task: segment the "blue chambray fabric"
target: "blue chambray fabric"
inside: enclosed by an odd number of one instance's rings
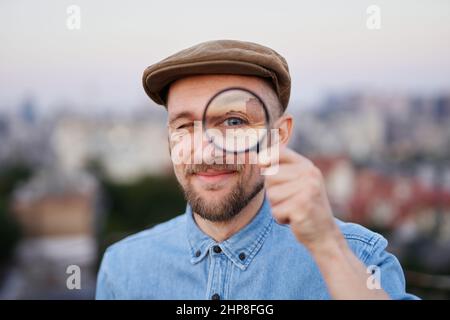
[[[288,225],[279,225],[272,216],[269,202],[266,198],[258,213],[249,224],[225,241],[218,243],[201,231],[196,224],[189,204],[185,213],[171,220],[126,238],[110,246],[105,252],[98,275],[96,295],[96,299],[210,299],[215,295],[221,299],[330,299],[327,288],[318,268],[308,250],[295,238]],[[343,222],[335,219],[353,252],[364,264],[378,267],[382,288],[394,299],[418,299],[414,296],[405,292],[405,280],[401,266],[395,256],[386,251],[387,239],[357,224]]]

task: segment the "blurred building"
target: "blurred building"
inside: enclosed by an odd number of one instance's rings
[[[51,150],[48,137],[49,137],[53,128],[53,119],[42,116],[38,114],[36,104],[32,98],[28,97],[23,103],[12,109],[17,111],[13,112],[11,111],[0,114],[0,166],[17,163],[20,163],[35,167],[51,164],[54,160],[53,154]]]
[[[56,156],[58,164],[65,170],[70,172],[79,170],[85,167],[89,161],[99,161],[112,179],[119,182],[129,182],[145,175],[156,175],[165,174],[171,168],[166,127],[164,120],[151,118],[147,116],[137,118],[90,118],[74,116],[63,118],[58,122],[52,136],[52,146]]]
[[[8,299],[47,299],[55,298],[62,299],[93,298],[95,283],[95,267],[97,255],[96,234],[96,223],[99,219],[98,200],[98,186],[96,180],[87,174],[80,172],[70,175],[65,172],[53,169],[40,171],[28,182],[17,189],[12,202],[12,209],[23,231],[23,238],[17,247],[14,262],[0,291],[0,297]],[[70,265],[78,266],[81,271],[81,289],[68,290],[66,282],[69,275],[65,272]]]
[[[413,97],[405,95],[383,95],[359,93],[360,94],[344,94],[331,96],[316,107],[298,115],[298,120],[296,145],[300,151],[310,154],[317,154],[326,156],[347,155],[354,161],[362,162],[385,161],[395,157],[402,161],[419,155],[430,157],[437,156],[448,159],[450,155],[450,94],[445,94],[429,97]]]
[[[450,275],[450,168],[444,169],[435,169],[432,177],[424,177],[419,174],[413,175],[404,175],[398,170],[391,172],[373,168],[356,166],[348,157],[321,157],[310,158],[323,173],[329,199],[335,215],[346,221],[356,222],[380,231],[391,240],[390,250],[394,251],[400,259],[408,259],[425,269]]]

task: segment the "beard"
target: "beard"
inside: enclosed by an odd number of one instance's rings
[[[201,218],[214,222],[226,222],[231,220],[248,205],[253,198],[264,188],[264,180],[258,180],[253,186],[244,186],[243,179],[239,179],[234,188],[225,196],[216,201],[202,197],[195,189],[193,185],[188,181],[183,188],[184,194],[187,201],[191,207],[193,212],[197,213]],[[186,167],[185,172],[187,175],[204,170],[208,168],[213,169],[218,169],[235,170],[240,173],[243,169],[243,165],[194,165]],[[207,190],[213,190],[217,189],[217,186],[212,185]]]

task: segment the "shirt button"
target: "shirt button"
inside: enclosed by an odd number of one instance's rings
[[[212,295],[211,298],[213,300],[220,300],[220,295],[216,293]]]
[[[239,254],[239,258],[241,261],[245,260],[246,257],[245,252],[244,254],[243,252]]]
[[[216,253],[221,253],[222,252],[222,248],[221,250],[220,246],[215,245],[213,248],[213,251]]]
[[[199,250],[198,249],[195,253],[195,256],[198,257],[201,255],[201,251]]]

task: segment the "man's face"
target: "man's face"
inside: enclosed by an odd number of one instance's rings
[[[238,214],[264,187],[264,179],[257,164],[230,164],[222,159],[222,165],[217,158],[209,160],[208,164],[191,161],[196,157],[193,144],[189,151],[193,156],[190,161],[179,164],[174,164],[174,170],[177,178],[193,211],[209,221],[228,221]],[[229,75],[200,75],[183,78],[171,84],[168,96],[168,119],[169,131],[180,128],[193,131],[194,121],[201,121],[205,107],[211,97],[221,90],[231,87],[242,87],[252,91],[259,95],[267,104],[269,109],[276,108],[273,104],[275,94],[270,86],[260,78],[247,76]],[[208,146],[209,142],[202,140],[202,147]]]

